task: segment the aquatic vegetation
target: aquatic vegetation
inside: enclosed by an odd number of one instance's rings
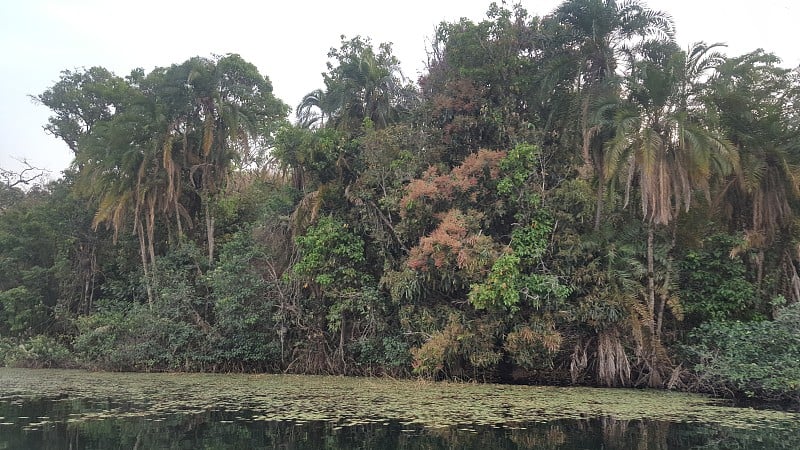
[[[738,408],[701,396],[667,391],[620,389],[542,387],[323,376],[171,373],[116,373],[70,370],[0,369],[0,448],[39,449],[45,440],[55,448],[218,448],[363,449],[436,448],[490,449],[559,448],[752,448],[795,448],[800,442],[800,424],[795,413]]]
[[[398,421],[406,424],[432,428],[462,425],[506,425],[559,420],[610,417],[616,420],[646,420],[688,423],[709,423],[738,428],[797,426],[797,413],[732,407],[703,396],[666,391],[646,390],[518,386],[417,381],[371,378],[283,375],[228,375],[173,373],[99,373],[69,370],[0,369],[0,400],[21,402],[37,399],[84,402],[85,411],[68,418],[70,422],[129,417],[157,417],[178,412],[241,411],[255,421],[329,421],[345,426],[375,422]],[[104,399],[99,408],[95,399]]]

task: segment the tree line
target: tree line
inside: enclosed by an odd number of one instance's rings
[[[429,47],[427,70],[415,83],[404,77],[390,45],[355,36],[331,49],[322,87],[310,92],[293,111],[273,95],[270,80],[237,54],[202,57],[121,77],[101,67],[63,71],[58,82],[34,98],[53,113],[44,129],[67,144],[75,158],[60,180],[23,190],[9,182],[0,187],[0,363],[27,366],[77,366],[113,370],[268,371],[365,375],[422,376],[437,379],[677,388],[793,402],[800,400],[800,289],[798,233],[800,138],[800,70],[783,68],[779,57],[759,49],[740,56],[725,56],[723,44],[699,42],[683,49],[675,41],[672,17],[637,1],[567,0],[547,16],[533,16],[520,6],[491,5],[483,21],[441,22]]]

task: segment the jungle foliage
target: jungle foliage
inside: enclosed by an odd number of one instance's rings
[[[671,17],[637,1],[567,0],[548,16],[534,17],[521,7],[490,6],[485,20],[439,24],[431,45],[427,70],[415,84],[403,77],[389,44],[374,45],[367,37],[344,38],[331,52],[322,87],[304,96],[291,122],[288,106],[273,96],[270,80],[236,54],[195,59],[122,77],[98,67],[68,71],[36,100],[53,111],[46,130],[67,144],[76,158],[60,180],[24,189],[6,182],[0,190],[0,363],[27,366],[85,366],[113,370],[257,371],[408,376],[513,382],[668,387],[797,401],[797,305],[800,300],[800,208],[800,71],[781,67],[779,58],[762,50],[731,58],[722,53],[723,45],[698,42],[683,50],[675,42]]]

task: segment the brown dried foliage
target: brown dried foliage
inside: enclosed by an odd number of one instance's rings
[[[420,178],[413,180],[406,188],[406,192],[400,202],[401,210],[401,217],[406,217],[408,211],[417,201],[426,200],[434,202],[444,200],[451,201],[455,199],[456,194],[466,194],[468,199],[473,202],[477,201],[480,188],[485,186],[485,181],[496,180],[500,177],[500,161],[506,156],[506,152],[481,149],[477,152],[470,155],[460,165],[456,167],[448,174],[439,174],[439,170],[432,166],[425,171]]]

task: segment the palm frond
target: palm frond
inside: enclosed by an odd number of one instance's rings
[[[323,204],[323,187],[305,195],[297,205],[290,216],[291,231],[293,236],[301,235],[306,228],[312,224],[317,218],[320,210]]]

